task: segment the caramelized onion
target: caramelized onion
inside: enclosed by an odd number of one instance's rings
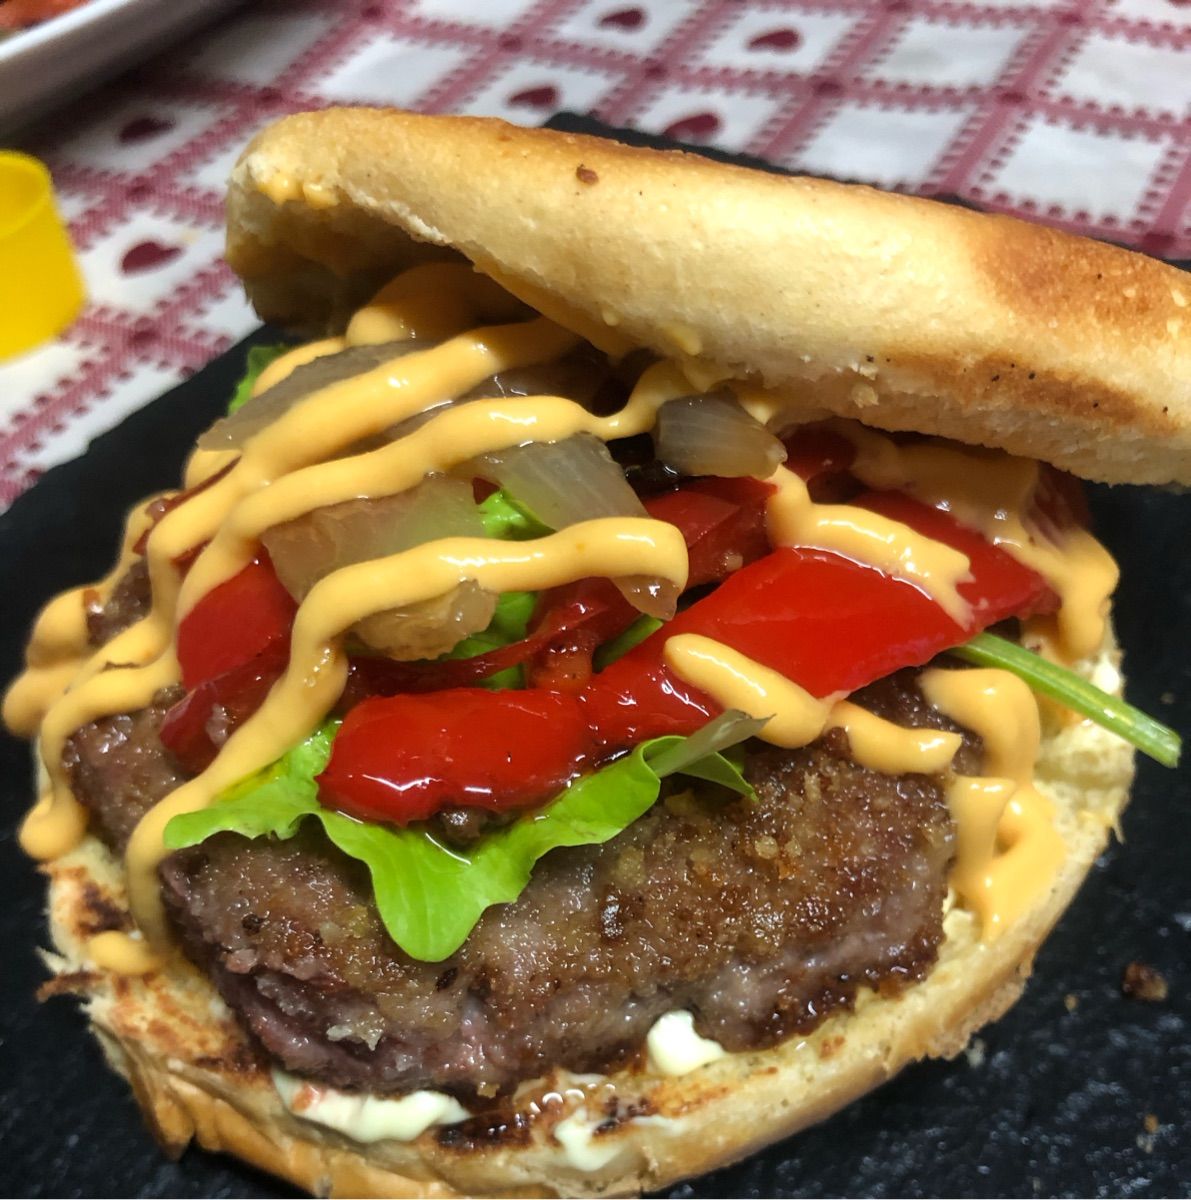
[[[614,581],[623,596],[640,612],[661,621],[671,620],[676,614],[680,590],[674,583],[659,576],[634,575],[622,577]]]
[[[414,488],[390,497],[349,501],[315,511],[267,531],[262,538],[283,585],[301,602],[318,580],[347,565],[389,556],[440,538],[461,536],[482,537],[483,529],[469,482],[433,475]],[[495,596],[472,584],[463,584],[443,597],[375,614],[358,623],[352,631],[368,646],[398,659],[431,658],[450,650],[465,637],[486,627],[494,612]]]
[[[495,612],[496,596],[472,581],[465,581],[442,596],[403,607],[389,609],[366,618],[355,625],[353,631],[365,645],[399,661],[436,658],[449,652],[465,638],[487,628]]]
[[[751,476],[765,479],[786,459],[786,451],[780,440],[740,406],[728,392],[717,392],[705,395],[684,397],[667,402],[659,411],[653,435],[658,460],[683,474],[728,477]]]
[[[545,395],[564,397],[596,412],[610,411],[621,405],[627,395],[627,389],[613,374],[607,360],[588,346],[572,352],[560,360],[514,368],[489,377],[467,391],[424,410],[387,429],[383,436],[383,441],[393,441],[410,434],[444,411],[476,400]]]
[[[602,441],[591,434],[582,433],[555,443],[534,443],[484,455],[476,463],[476,472],[504,489],[522,507],[543,524],[555,530],[587,520],[610,517],[648,517],[647,512]],[[672,583],[659,577],[633,576],[615,581],[625,598],[640,611],[664,620],[674,616],[679,592]]]
[[[240,449],[258,432],[285,414],[292,406],[321,388],[373,369],[387,361],[427,347],[425,342],[402,341],[352,347],[316,358],[294,369],[290,374],[230,415],[219,420],[198,439],[198,447],[204,450]]]
[[[573,400],[592,411],[602,411],[618,406],[626,397],[627,389],[614,375],[606,357],[586,345],[557,360],[508,370],[489,377],[459,397],[460,401],[475,399],[541,395],[558,396]]]
[[[555,443],[533,443],[483,455],[476,462],[476,473],[500,486],[522,507],[543,524],[555,530],[586,520],[622,516],[645,517],[645,509],[601,440],[590,434],[582,433]]]

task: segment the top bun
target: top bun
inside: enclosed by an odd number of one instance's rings
[[[341,325],[349,312],[402,267],[431,258],[461,254],[531,305],[613,352],[637,345],[688,363],[703,377],[751,378],[805,397],[807,405],[887,429],[933,433],[1048,461],[1085,477],[1110,482],[1191,484],[1191,277],[1152,258],[1019,221],[861,187],[735,168],[684,153],[629,148],[613,142],[475,118],[428,116],[378,109],[333,109],[286,118],[260,134],[246,149],[231,178],[227,256],[262,317],[308,331]]]

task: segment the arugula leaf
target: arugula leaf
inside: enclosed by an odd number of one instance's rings
[[[368,867],[380,916],[394,942],[413,958],[436,963],[457,951],[488,907],[513,901],[522,893],[538,860],[554,848],[605,843],[628,827],[657,801],[662,777],[679,772],[709,780],[749,797],[754,793],[738,768],[718,752],[755,734],[763,723],[729,711],[689,738],[663,737],[642,744],[626,756],[574,782],[552,802],[488,836],[466,852],[444,846],[423,827],[400,828],[362,822],[319,806],[315,778],[328,761],[336,724],[328,724],[277,763],[228,792],[213,807],[171,819],[163,837],[171,851],[191,846],[225,830],[251,837],[270,835],[284,839],[294,836],[303,817],[315,817],[333,844]]]
[[[470,658],[526,638],[537,597],[535,592],[508,592],[499,597],[493,619],[485,630],[461,640],[446,657],[452,659]],[[477,506],[486,537],[504,540],[524,540],[545,535],[550,531],[517,505],[503,490],[497,490]],[[524,687],[524,669],[518,665],[496,673],[481,681],[478,685],[493,690]]]
[[[664,624],[663,620],[647,615],[641,615],[625,630],[599,647],[594,656],[593,665],[597,671],[602,670],[628,653]]]
[[[248,349],[245,374],[238,384],[228,407],[228,415],[234,413],[250,399],[252,390],[259,376],[265,368],[282,355],[293,348],[291,344],[274,344],[270,345],[254,345]]]
[[[544,536],[553,532],[523,509],[503,490],[497,490],[477,506],[484,528],[485,536],[507,540],[525,540]]]
[[[719,784],[755,800],[753,788],[744,780],[739,763],[726,757],[723,752],[760,732],[769,718],[751,718],[736,710],[728,710],[688,737],[669,736],[656,738],[644,744],[651,767],[660,778],[679,773],[690,775]]]
[[[1034,690],[1048,696],[1122,738],[1150,757],[1169,768],[1177,766],[1181,751],[1181,740],[1178,734],[1120,698],[1110,695],[1075,673],[1016,644],[989,633],[981,633],[965,644],[955,648],[950,652],[974,664],[1002,668],[1019,676]]]
[[[466,659],[522,640],[527,636],[528,628],[537,600],[537,592],[503,592],[498,598],[493,618],[484,631],[466,637],[444,657],[450,659]],[[522,687],[524,683],[524,669],[516,665],[479,681],[478,686],[493,690]]]
[[[493,618],[488,627],[481,636],[493,639],[493,646],[509,644],[524,639],[537,602],[538,593],[529,591],[509,591],[499,596]]]
[[[439,659],[466,659],[521,641],[526,637],[538,596],[536,592],[517,591],[500,594],[493,617],[485,629],[464,638]],[[500,490],[477,506],[485,536],[503,540],[523,540],[551,532],[521,510]],[[496,673],[480,681],[476,685],[492,690],[524,687],[524,670],[520,665]]]

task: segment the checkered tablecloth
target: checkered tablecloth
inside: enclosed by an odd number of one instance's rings
[[[222,185],[240,148],[256,128],[289,111],[341,103],[389,103],[432,112],[469,111],[537,125],[558,109],[592,113],[608,122],[763,156],[783,166],[927,194],[943,192],[1174,257],[1191,256],[1191,0],[320,0],[258,2],[66,110],[28,138],[25,147],[50,163],[82,260],[91,302],[75,325],[58,341],[0,367],[0,506],[9,503],[48,466],[82,452],[87,442],[246,334],[256,322],[221,259]]]

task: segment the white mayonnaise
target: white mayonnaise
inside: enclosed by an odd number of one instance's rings
[[[555,1139],[563,1149],[567,1163],[579,1171],[590,1172],[601,1170],[617,1155],[621,1148],[615,1140],[609,1139],[598,1142],[594,1140],[594,1132],[602,1120],[594,1121],[589,1119],[585,1105],[554,1126],[553,1134]]]
[[[689,1011],[679,1010],[664,1015],[654,1024],[647,1037],[648,1064],[657,1073],[669,1076],[682,1076],[723,1057],[726,1052],[720,1044],[697,1033],[693,1025],[693,1016]]]
[[[587,1105],[583,1104],[553,1128],[553,1137],[562,1150],[562,1158],[571,1169],[591,1175],[605,1168],[622,1152],[640,1155],[640,1149],[632,1140],[620,1135],[626,1132],[628,1124],[634,1127],[649,1126],[658,1131],[657,1136],[664,1138],[681,1136],[685,1130],[685,1119],[650,1115],[633,1116],[601,1135],[597,1133],[608,1118],[599,1110],[594,1118],[589,1115]]]
[[[433,1125],[451,1124],[467,1119],[470,1114],[451,1096],[433,1091],[419,1091],[394,1099],[364,1094],[351,1094],[308,1082],[276,1069],[271,1073],[276,1090],[289,1111],[302,1118],[331,1128],[361,1143],[370,1143],[383,1140],[412,1141]]]

